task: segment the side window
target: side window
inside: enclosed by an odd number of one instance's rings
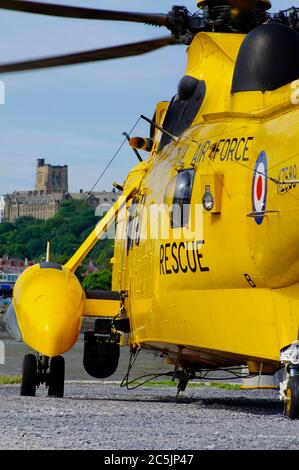
[[[141,234],[141,227],[143,214],[144,210],[144,206],[146,197],[147,196],[143,195],[140,202],[137,213],[136,225],[135,236],[135,242],[136,246],[139,246],[140,242]]]
[[[129,214],[128,218],[127,235],[127,255],[129,252],[131,248],[132,250],[134,243],[137,247],[140,243],[142,218],[144,209],[144,205],[146,196],[144,194],[141,199],[139,198],[134,198],[131,205],[128,209]]]
[[[128,209],[128,215],[127,236],[127,253],[128,255],[130,250],[133,246],[134,238],[134,232],[136,217],[138,207],[139,203],[139,199],[138,198],[134,198],[131,204]]]
[[[175,185],[173,199],[172,203],[171,220],[171,227],[174,228],[182,227],[187,225],[189,220],[190,205],[191,199],[194,176],[194,170],[189,169],[180,172],[175,178]]]

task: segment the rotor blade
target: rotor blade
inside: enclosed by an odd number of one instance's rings
[[[134,56],[143,54],[169,45],[178,44],[182,42],[172,36],[165,37],[133,43],[100,49],[51,57],[11,63],[0,65],[0,73],[6,73],[32,70],[37,69],[54,67],[98,61]]]
[[[81,7],[76,7],[65,5],[60,5],[22,0],[0,0],[0,9],[12,10],[16,11],[60,17],[69,18],[75,18],[99,20],[128,21],[133,22],[150,24],[156,26],[166,26],[168,15],[166,14],[157,14],[133,12],[128,12],[104,10]]]

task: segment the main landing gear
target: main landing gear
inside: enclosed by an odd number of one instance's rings
[[[286,396],[284,404],[284,415],[292,419],[299,419],[299,372],[297,369],[297,375],[289,377],[285,394]]]
[[[41,384],[45,384],[48,389],[48,395],[54,397],[64,397],[64,391],[65,367],[65,362],[63,356],[57,356],[50,359],[46,356],[28,354],[24,356],[22,370],[22,378],[20,394],[22,396],[36,396],[36,390]]]
[[[288,418],[293,419],[299,419],[299,341],[296,341],[284,350],[282,351],[281,356],[281,361],[285,364],[286,376],[285,381],[280,384],[280,397],[284,402],[284,413]]]

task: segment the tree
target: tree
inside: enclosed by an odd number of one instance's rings
[[[61,203],[60,208],[57,214],[49,220],[45,221],[29,217],[18,218],[15,223],[0,223],[0,257],[6,254],[12,257],[17,257],[38,260],[45,258],[47,241],[51,240],[51,259],[59,261],[66,262],[74,253],[96,225],[99,220],[94,214],[94,210],[83,201],[73,200],[66,200]],[[113,252],[113,241],[109,240],[100,240],[90,254],[86,261],[100,257],[98,263],[105,267],[109,267],[109,262]]]
[[[51,260],[61,264],[65,264],[78,248],[93,229],[100,219],[94,215],[94,210],[83,201],[73,200],[66,200],[61,203],[60,208],[57,214],[49,220],[45,221],[29,217],[18,218],[15,223],[0,223],[0,257],[6,254],[12,257],[27,258],[33,260],[45,260],[47,241],[51,240]],[[113,247],[114,241],[109,239],[100,239],[84,262],[88,264],[91,258],[106,269],[89,275],[83,280],[82,267],[79,267],[76,272],[78,278],[85,288],[90,289],[111,290],[111,277],[110,260],[113,255]]]
[[[112,274],[110,269],[104,269],[104,270],[89,274],[84,278],[82,285],[84,289],[91,290],[111,290]]]

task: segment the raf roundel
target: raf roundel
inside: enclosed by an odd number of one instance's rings
[[[264,213],[266,209],[267,187],[267,173],[268,169],[266,153],[262,151],[259,156],[257,160],[255,165],[253,178],[252,185],[252,207],[255,221],[259,226],[263,221],[264,217]]]

